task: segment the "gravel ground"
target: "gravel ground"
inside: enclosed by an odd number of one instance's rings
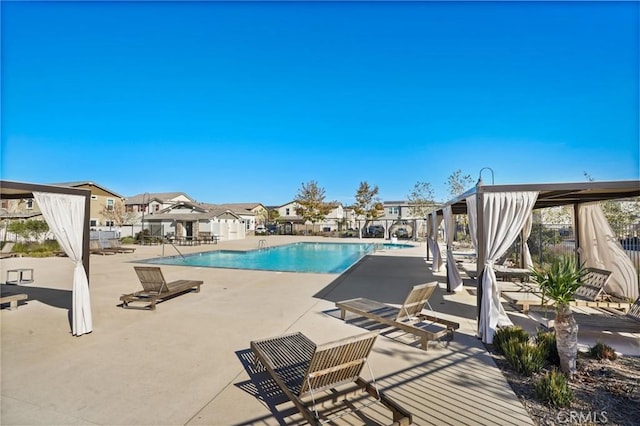
[[[548,370],[542,372],[531,377],[524,377],[514,371],[504,357],[494,351],[490,351],[495,361],[536,425],[585,424],[631,425],[640,425],[640,357],[620,357],[614,361],[604,360],[600,361],[589,358],[586,354],[579,354],[577,362],[577,372],[570,384],[574,394],[574,399],[570,407],[561,409],[549,406],[537,400],[534,389],[534,381]]]

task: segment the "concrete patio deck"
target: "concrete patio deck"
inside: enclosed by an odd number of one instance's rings
[[[419,349],[417,340],[396,332],[384,333],[376,341],[369,361],[380,387],[413,414],[414,425],[532,424],[531,420],[475,334],[475,297],[467,292],[446,295],[444,272],[433,274],[424,258],[425,244],[408,249],[384,251],[368,256],[344,274],[309,274],[170,266],[161,266],[167,279],[203,279],[202,292],[185,294],[157,305],[156,311],[125,310],[119,307],[119,295],[140,289],[132,266],[139,260],[162,255],[163,246],[141,246],[133,254],[92,255],[90,276],[94,332],[77,338],[70,334],[69,315],[73,264],[66,258],[3,258],[0,271],[4,282],[6,270],[19,267],[34,268],[35,282],[21,287],[2,285],[3,291],[24,292],[30,297],[15,310],[1,309],[1,366],[2,370],[0,423],[4,425],[84,424],[103,425],[195,425],[302,424],[301,416],[273,390],[273,385],[252,368],[249,341],[300,330],[317,344],[361,333],[375,326],[350,316],[343,322],[334,306],[335,301],[356,297],[365,297],[399,305],[413,285],[438,279],[440,287],[431,300],[432,307],[444,317],[461,323],[453,341],[432,344],[428,352]],[[385,421],[385,411],[375,405],[355,414],[343,417],[334,424],[368,424]],[[223,242],[216,246],[179,247],[185,253],[227,248],[256,249],[258,237],[239,241]],[[273,236],[267,237],[270,246],[297,241],[301,238]],[[172,247],[165,246],[165,255],[176,254]],[[329,241],[325,237],[304,240]]]

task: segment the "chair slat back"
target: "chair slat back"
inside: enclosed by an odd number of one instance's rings
[[[0,252],[4,254],[11,253],[13,248],[15,244],[14,242],[6,242],[2,248]]]
[[[303,396],[312,391],[316,392],[353,382],[359,377],[379,332],[374,331],[324,344],[317,347],[311,359],[298,395]]]
[[[583,279],[582,285],[576,290],[575,295],[580,298],[591,301],[596,301],[605,296],[606,296],[605,287],[611,275],[611,271],[594,268],[587,268],[587,273]]]
[[[397,321],[408,317],[412,317],[420,313],[428,303],[429,298],[431,297],[437,287],[437,282],[432,282],[414,286],[404,302],[398,314]]]
[[[159,293],[165,292],[169,291],[165,280],[160,267],[154,267],[134,266],[134,269],[145,291]]]
[[[640,321],[640,296],[631,306],[629,310],[626,315],[636,320]]]

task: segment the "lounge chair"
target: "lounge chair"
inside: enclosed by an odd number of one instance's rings
[[[99,240],[90,240],[90,253],[93,254],[107,255],[112,254],[116,254],[117,252],[112,249],[108,248],[104,248]]]
[[[15,294],[13,295],[9,295],[0,297],[0,304],[4,304],[8,303],[10,306],[9,305],[9,310],[13,310],[17,309],[19,302],[28,299],[28,295],[26,294]]]
[[[199,293],[203,281],[195,280],[179,280],[167,283],[159,267],[150,267],[134,266],[134,269],[144,289],[134,293],[122,295],[120,299],[123,303],[123,308],[128,308],[147,309],[154,310],[157,303],[180,294],[194,290]],[[138,302],[143,303],[143,307],[137,306],[130,306],[130,303],[135,303]]]
[[[610,271],[594,268],[587,268],[587,273],[583,279],[582,283],[575,293],[575,300],[569,302],[570,306],[618,309],[626,312],[631,307],[631,303],[613,298],[605,292],[605,288],[611,274]],[[522,308],[523,313],[527,314],[531,306],[553,305],[553,301],[546,297],[543,304],[542,295],[540,292],[529,292],[508,291],[500,293],[508,302]]]
[[[574,318],[578,324],[579,329],[584,330],[594,330],[616,332],[640,333],[640,298],[638,298],[631,306],[626,314],[622,315],[621,314],[607,313],[589,314],[574,312],[573,314]]]
[[[454,331],[459,328],[459,324],[430,315],[423,314],[422,311],[427,304],[429,299],[437,287],[437,281],[425,284],[414,286],[402,306],[398,308],[376,301],[360,298],[337,302],[336,306],[341,310],[341,317],[344,321],[347,311],[354,313],[380,323],[391,326],[412,334],[421,339],[421,349],[428,350],[428,341],[438,339],[448,334],[453,337]],[[433,310],[429,304],[429,309]]]
[[[2,247],[0,250],[0,258],[4,258],[17,257],[21,255],[18,253],[13,253],[12,251],[15,244],[14,242],[6,242]]]
[[[136,248],[126,247],[122,246],[121,241],[117,239],[110,239],[109,241],[108,239],[109,245],[109,249],[110,249],[118,253],[131,253],[135,252]]]
[[[339,396],[345,395],[359,389],[364,390],[375,399],[374,403],[379,401],[391,411],[394,424],[407,425],[412,422],[412,415],[378,390],[376,386],[362,378],[360,374],[365,364],[378,333],[374,331],[317,346],[300,332],[251,342],[251,349],[255,356],[256,364],[261,364],[286,395],[294,404],[309,424],[318,425],[331,419],[321,419],[316,406],[327,401],[337,401]],[[345,407],[353,407],[352,402],[345,401]],[[350,385],[346,390],[344,385]]]

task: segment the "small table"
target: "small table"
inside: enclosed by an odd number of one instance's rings
[[[31,283],[34,281],[33,268],[20,268],[18,269],[13,269],[7,270],[6,284],[14,284],[18,285]],[[15,280],[10,280],[10,276],[14,272],[16,275]],[[27,277],[25,277],[25,273],[29,273]]]

